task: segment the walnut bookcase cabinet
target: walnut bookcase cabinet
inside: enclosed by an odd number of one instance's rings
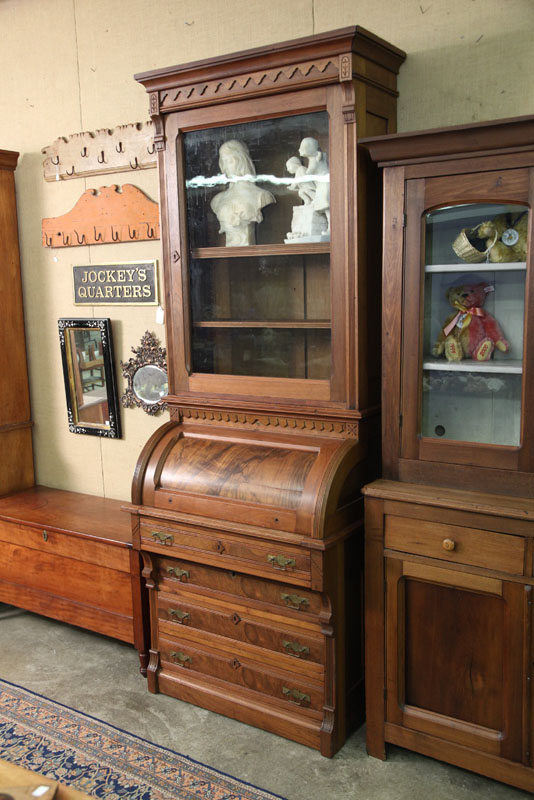
[[[383,478],[365,487],[366,551],[366,635],[368,752],[383,759],[388,741],[455,764],[529,791],[534,791],[534,647],[532,605],[534,575],[534,283],[532,239],[532,206],[534,198],[534,116],[389,137],[378,137],[362,143],[384,170],[383,354]],[[486,296],[481,319],[484,330],[478,333],[472,301],[481,290]],[[501,343],[488,361],[477,345],[483,337],[490,353],[494,339]],[[462,359],[454,358],[458,341],[474,342],[461,347]],[[451,317],[448,297],[460,298]],[[494,335],[494,317],[502,330]]]
[[[132,513],[134,546],[141,549],[151,608],[143,630],[149,639],[148,687],[260,727],[333,755],[363,713],[361,566],[363,502],[360,487],[376,475],[379,393],[379,189],[373,167],[357,161],[357,137],[395,130],[396,76],[405,54],[361,28],[352,28],[135,76],[148,90],[160,171],[171,420],[155,433],[140,456],[134,477]],[[290,157],[295,169],[285,170]]]
[[[34,486],[32,439],[17,223],[14,176],[18,153],[0,149],[0,247],[2,255],[0,270],[0,292],[2,315],[0,326],[0,379],[2,387],[2,400],[0,407],[0,601],[130,642],[134,642],[134,604],[140,602],[138,588],[139,556],[131,548],[131,530],[127,515],[120,511],[120,502],[87,495]],[[132,595],[132,574],[137,594]]]

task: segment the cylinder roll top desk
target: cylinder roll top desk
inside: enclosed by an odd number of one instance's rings
[[[372,166],[357,159],[357,137],[395,131],[396,77],[405,54],[361,28],[351,28],[135,76],[147,89],[159,159],[165,281],[170,421],[160,427],[143,449],[135,471],[131,508],[135,546],[141,550],[150,605],[146,618],[148,690],[159,691],[265,729],[333,755],[363,715],[362,566],[363,484],[377,475],[379,395],[380,187]]]

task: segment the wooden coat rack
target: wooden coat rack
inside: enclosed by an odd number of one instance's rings
[[[85,131],[56,139],[53,144],[45,147],[41,151],[46,157],[43,163],[45,180],[50,181],[71,179],[86,176],[139,169],[154,168],[156,164],[156,154],[153,141],[154,129],[152,121],[142,123],[132,123],[119,126],[114,129],[100,129],[94,132]]]
[[[62,247],[155,239],[160,238],[159,217],[159,206],[136,187],[130,184],[124,184],[121,188],[115,184],[108,187],[102,187],[98,190],[92,189],[86,190],[71,210],[62,216],[42,219],[42,244],[46,247]]]

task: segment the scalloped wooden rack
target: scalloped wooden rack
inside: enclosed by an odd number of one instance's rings
[[[63,247],[156,239],[160,238],[159,217],[159,205],[146,196],[141,190],[130,184],[125,184],[121,188],[115,184],[108,187],[102,187],[98,190],[92,189],[86,190],[71,210],[62,216],[42,219],[42,244],[46,247]]]
[[[156,167],[157,158],[153,140],[155,128],[151,120],[145,123],[130,123],[111,129],[100,129],[94,132],[87,131],[57,138],[53,144],[45,147],[41,151],[46,157],[43,163],[45,180],[50,181],[71,179],[89,175],[94,175]]]

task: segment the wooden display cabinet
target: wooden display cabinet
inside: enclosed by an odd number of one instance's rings
[[[529,790],[534,791],[533,750],[534,722],[532,684],[534,659],[532,621],[534,514],[534,366],[534,294],[532,242],[532,208],[534,189],[534,116],[374,139],[362,143],[384,169],[383,370],[383,479],[366,486],[366,615],[368,751],[385,758],[385,742],[393,742]],[[483,313],[475,308],[484,296]]]
[[[379,394],[379,185],[371,165],[357,159],[357,137],[395,130],[396,76],[405,54],[361,28],[352,28],[135,76],[148,90],[159,158],[165,275],[170,423],[162,426],[145,446],[134,475],[132,512],[134,543],[141,550],[151,607],[143,628],[150,652],[148,683],[150,691],[161,691],[312,746],[331,757],[363,715],[361,572],[362,516],[361,485],[376,475]]]

